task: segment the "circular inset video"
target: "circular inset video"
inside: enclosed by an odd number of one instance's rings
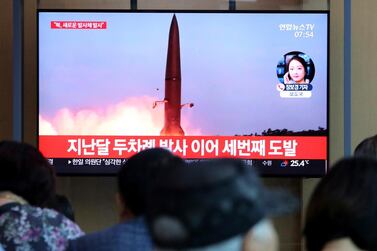
[[[276,69],[278,79],[280,83],[287,84],[307,84],[311,83],[314,77],[315,73],[315,67],[313,62],[311,58],[306,54],[302,52],[298,51],[293,51],[284,55],[279,61],[277,65],[277,71]]]

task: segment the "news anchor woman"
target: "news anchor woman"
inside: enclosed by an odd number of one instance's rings
[[[305,84],[309,82],[309,80],[305,78],[307,73],[307,71],[306,73],[307,64],[304,59],[298,56],[293,56],[289,61],[286,73],[284,75],[284,83],[287,84]]]

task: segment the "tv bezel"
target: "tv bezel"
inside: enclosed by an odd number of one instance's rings
[[[205,13],[234,14],[238,14],[242,13],[249,14],[303,14],[301,15],[310,14],[325,14],[327,18],[327,56],[326,54],[327,62],[327,66],[326,89],[327,93],[326,102],[326,121],[327,131],[326,140],[327,154],[325,164],[325,173],[322,175],[304,175],[300,174],[274,175],[267,175],[261,174],[262,177],[272,177],[285,178],[289,177],[304,178],[319,178],[325,176],[329,169],[330,157],[330,148],[329,144],[330,140],[330,101],[329,103],[330,95],[330,43],[330,10],[207,10],[185,9],[173,10],[175,9],[139,9],[135,10],[131,9],[37,9],[36,18],[37,34],[36,38],[37,40],[36,47],[37,59],[36,90],[37,100],[36,104],[37,108],[36,120],[37,126],[37,147],[39,150],[39,120],[40,108],[39,101],[40,97],[39,80],[39,39],[40,35],[39,26],[39,14],[42,13],[194,13]],[[111,173],[96,172],[90,173],[71,173],[67,172],[61,173],[55,170],[57,176],[115,176],[117,172]]]

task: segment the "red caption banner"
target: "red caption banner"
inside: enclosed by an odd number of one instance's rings
[[[107,29],[107,22],[105,21],[51,21],[50,25],[51,29]]]
[[[161,147],[167,148],[177,155],[188,159],[203,158],[230,158],[253,159],[298,159],[325,160],[327,157],[327,138],[323,136],[319,137],[307,136],[289,136],[285,137],[281,136],[174,136],[170,137],[164,136],[39,136],[39,148],[46,158],[127,158],[146,148]]]

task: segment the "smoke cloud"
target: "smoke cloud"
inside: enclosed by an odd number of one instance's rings
[[[159,135],[163,125],[164,119],[164,109],[162,105],[154,109],[152,108],[153,104],[157,99],[152,97],[145,96],[143,97],[137,97],[129,98],[117,104],[111,105],[105,108],[99,109],[92,108],[76,110],[65,108],[60,109],[53,117],[49,118],[43,115],[39,115],[39,135],[123,135],[154,136]],[[182,127],[187,135],[201,135],[200,129],[192,128],[188,120],[182,117]]]

